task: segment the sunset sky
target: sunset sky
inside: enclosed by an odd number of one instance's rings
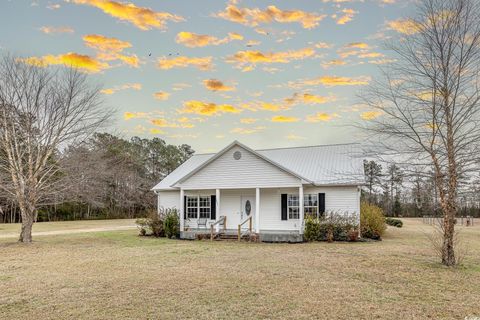
[[[390,52],[383,50],[383,43],[413,31],[403,18],[413,13],[413,1],[387,0],[308,0],[286,1],[154,0],[109,1],[99,0],[0,0],[0,49],[20,56],[28,63],[41,66],[58,65],[73,65],[90,74],[93,82],[103,84],[105,103],[116,110],[112,131],[124,136],[160,137],[173,144],[189,143],[198,152],[215,151],[236,139],[254,148],[263,148],[351,142],[359,141],[360,137],[350,124],[381,116],[358,103],[357,95],[379,72],[379,67],[388,65],[393,59]]]

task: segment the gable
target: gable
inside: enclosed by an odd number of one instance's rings
[[[173,186],[189,189],[225,188],[284,187],[301,185],[301,179],[277,166],[269,162],[250,151],[238,145],[234,145],[225,151],[217,158],[184,180],[177,183]],[[239,152],[241,156],[238,160],[233,157],[236,152]]]

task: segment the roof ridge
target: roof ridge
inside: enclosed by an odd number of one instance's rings
[[[341,143],[333,144],[315,145],[302,146],[288,147],[273,148],[259,149],[254,150],[256,151],[266,151],[273,150],[292,149],[304,148],[321,147],[337,146],[346,145],[360,145],[360,143],[356,142],[353,142],[349,143]]]

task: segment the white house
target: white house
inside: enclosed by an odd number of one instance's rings
[[[244,231],[251,222],[252,231],[258,234],[262,241],[303,241],[304,218],[308,215],[321,216],[328,212],[336,214],[355,214],[358,218],[360,210],[360,187],[365,181],[362,161],[358,144],[344,144],[255,150],[235,141],[217,153],[194,155],[165,178],[152,189],[158,194],[158,208],[178,208],[180,213],[181,238],[194,238],[197,233],[210,233],[210,226],[214,224],[217,232],[220,224],[228,231],[236,233],[239,225],[246,221],[240,228]]]

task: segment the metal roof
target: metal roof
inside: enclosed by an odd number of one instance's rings
[[[361,185],[365,183],[363,164],[363,160],[361,156],[361,149],[359,144],[337,144],[335,145],[325,145],[271,149],[263,149],[254,151],[259,155],[282,168],[287,170],[310,181],[315,185]],[[228,149],[235,144],[245,148],[247,147],[240,143],[235,141],[218,153],[204,154],[200,154],[194,155],[156,185],[152,190],[176,190],[171,186],[194,171],[199,169],[211,159]]]

